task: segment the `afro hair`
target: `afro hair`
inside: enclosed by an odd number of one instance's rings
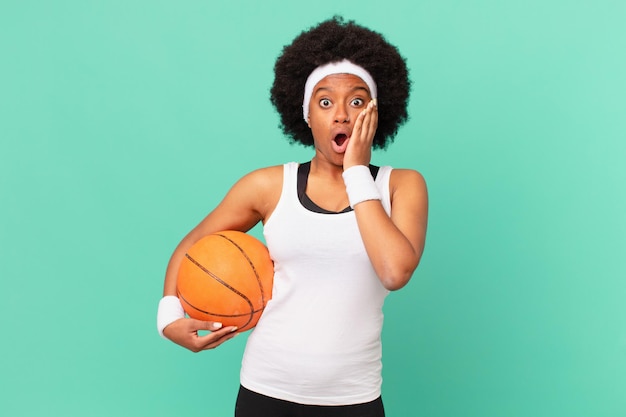
[[[321,65],[346,59],[366,69],[372,76],[377,84],[378,94],[378,126],[373,142],[374,149],[384,149],[392,142],[400,126],[408,120],[407,108],[410,86],[406,62],[396,47],[388,43],[382,35],[351,21],[346,22],[340,17],[336,16],[302,33],[294,39],[292,43],[284,47],[274,66],[275,77],[271,90],[271,101],[281,117],[281,129],[288,137],[292,143],[299,143],[305,146],[314,146],[312,132],[302,117],[302,106],[306,80],[313,70]]]

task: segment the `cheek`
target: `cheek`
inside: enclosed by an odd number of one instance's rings
[[[319,126],[313,122],[309,126],[310,129],[312,134],[315,136],[321,131],[321,130],[320,126]]]
[[[349,112],[351,120],[356,121],[356,119],[364,109],[365,108],[351,108],[350,113]]]
[[[329,131],[328,128],[323,125],[314,119],[309,123],[309,127],[314,140],[317,140],[322,138],[326,136],[328,131]]]
[[[320,129],[323,125],[321,118],[317,117],[314,116],[316,115],[311,115],[308,119],[307,123],[310,129],[312,130],[316,130]]]

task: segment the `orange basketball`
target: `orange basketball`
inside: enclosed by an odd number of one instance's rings
[[[237,326],[239,332],[249,330],[255,326],[272,294],[273,272],[273,265],[267,249],[262,242],[248,234],[237,231],[223,231],[206,236],[194,244],[186,253],[179,270],[177,281],[178,296],[188,316],[201,320],[221,322],[225,326]]]

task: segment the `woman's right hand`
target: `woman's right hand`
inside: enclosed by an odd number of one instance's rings
[[[163,333],[166,337],[175,343],[188,349],[195,353],[205,350],[213,349],[236,336],[237,327],[233,326],[222,327],[222,323],[203,321],[190,318],[182,318],[173,322],[164,328]],[[199,334],[199,331],[210,331],[210,333],[203,335]]]

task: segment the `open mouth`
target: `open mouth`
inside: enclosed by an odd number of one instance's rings
[[[345,134],[339,134],[334,138],[334,142],[339,146],[343,145],[343,144],[348,138],[349,137]]]

